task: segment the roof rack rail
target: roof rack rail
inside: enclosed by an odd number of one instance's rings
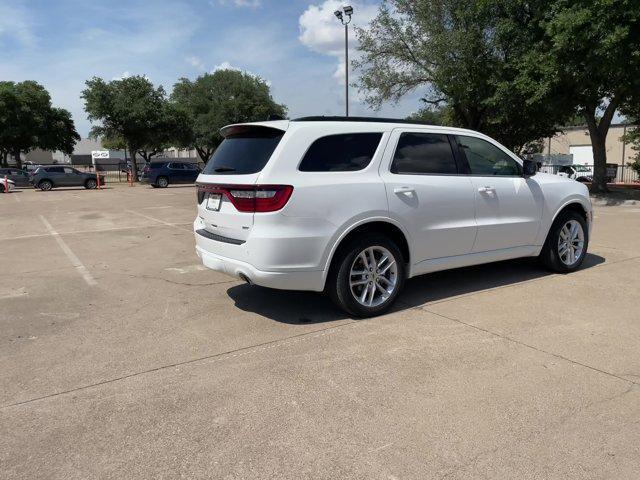
[[[356,117],[334,116],[308,116],[293,119],[290,121],[297,121],[318,122],[327,121],[350,122],[365,122],[388,123],[416,124],[429,125],[435,125],[431,122],[413,120],[389,118],[371,117]]]

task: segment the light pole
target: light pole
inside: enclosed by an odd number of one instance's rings
[[[353,7],[349,6],[345,6],[341,12],[341,10],[337,10],[334,12],[335,16],[339,19],[344,26],[345,32],[345,111],[347,118],[349,115],[349,82],[348,75],[349,71],[348,58],[348,25],[351,20],[353,12]]]

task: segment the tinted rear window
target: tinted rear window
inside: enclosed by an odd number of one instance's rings
[[[225,138],[215,151],[203,170],[203,174],[222,175],[235,175],[256,173],[262,170],[271,156],[283,136],[284,132],[272,129],[263,129],[258,131],[232,135]]]
[[[157,169],[161,168],[166,164],[161,162],[159,163],[151,163],[150,165],[150,169]]]
[[[382,133],[354,133],[333,135],[320,138],[313,142],[300,163],[299,170],[311,172],[332,171],[355,171],[364,169],[371,161],[382,137]]]
[[[404,174],[457,174],[457,167],[447,135],[428,133],[402,133],[398,142],[391,168],[391,173]]]

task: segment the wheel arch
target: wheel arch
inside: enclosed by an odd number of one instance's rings
[[[356,223],[345,229],[333,244],[325,265],[324,274],[324,280],[325,284],[330,271],[335,265],[335,261],[342,248],[344,248],[355,238],[363,234],[380,233],[388,236],[398,245],[403,257],[404,263],[410,266],[411,256],[411,251],[407,233],[404,230],[398,223],[389,218],[371,218]],[[407,267],[407,271],[411,270]]]
[[[589,215],[590,207],[586,207],[584,200],[580,198],[572,198],[564,202],[557,210],[548,225],[544,236],[542,245],[545,245],[551,231],[553,225],[560,214],[566,211],[574,211],[583,217],[587,223],[587,230],[590,230],[590,224]]]

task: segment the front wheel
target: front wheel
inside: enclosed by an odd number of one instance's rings
[[[340,249],[330,271],[327,283],[326,291],[336,305],[352,316],[361,317],[369,317],[381,314],[391,306],[402,289],[404,284],[406,274],[404,261],[398,246],[386,236],[373,234],[356,239],[349,244],[345,249]]]
[[[88,179],[85,183],[85,188],[88,189],[95,189],[97,185],[97,183],[95,179]]]
[[[38,185],[39,188],[43,191],[48,191],[52,189],[53,185],[51,181],[47,180],[42,180]]]
[[[158,177],[156,181],[156,185],[161,188],[165,188],[167,187],[169,183],[168,178],[164,177]]]
[[[546,267],[553,271],[561,273],[568,273],[577,270],[583,262],[587,252],[588,244],[588,232],[587,223],[584,217],[576,212],[572,211],[565,211],[560,213],[554,222],[549,232],[547,239],[540,255],[540,259]]]

